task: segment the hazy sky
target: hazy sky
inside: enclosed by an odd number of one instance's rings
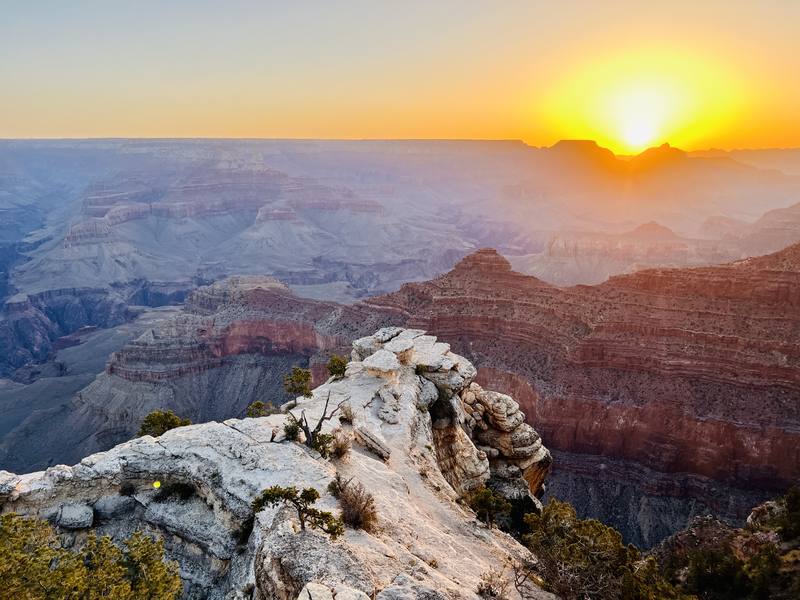
[[[0,0],[0,137],[195,136],[232,137],[405,138],[519,138],[535,145],[548,145],[563,137],[594,137],[620,150],[667,140],[687,148],[720,147],[800,146],[800,1],[674,1],[647,8],[638,0],[483,1],[322,1],[250,2],[71,0]]]

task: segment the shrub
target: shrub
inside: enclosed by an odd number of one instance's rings
[[[334,437],[332,434],[322,433],[319,432],[313,435],[310,447],[318,452],[322,458],[326,459],[329,458],[331,451],[331,447],[334,441]]]
[[[350,435],[345,432],[340,428],[333,431],[333,439],[331,445],[331,453],[336,459],[341,459],[347,456],[351,449],[352,443]]]
[[[293,506],[297,513],[300,522],[301,530],[305,530],[307,525],[313,529],[320,529],[334,539],[343,533],[344,527],[342,521],[329,512],[316,509],[311,506],[321,497],[315,488],[304,488],[301,493],[294,485],[289,487],[273,486],[264,490],[252,503],[253,512],[257,513],[267,506],[272,506],[281,503]]]
[[[493,527],[498,516],[506,516],[510,513],[511,505],[503,496],[486,487],[483,487],[471,493],[468,497],[467,502],[469,507],[475,512],[479,519]]]
[[[288,413],[288,418],[303,431],[305,438],[305,445],[319,452],[323,458],[328,458],[331,445],[333,441],[333,435],[320,432],[323,424],[334,417],[345,401],[340,402],[334,409],[329,412],[330,396],[329,390],[323,409],[322,414],[313,428],[307,420],[305,410],[302,409],[299,420],[290,410]]]
[[[345,423],[352,424],[354,418],[353,411],[352,407],[349,402],[344,402],[340,408],[340,412],[339,419],[341,423]]]
[[[286,392],[294,397],[301,396],[309,398],[312,397],[311,386],[311,374],[310,370],[297,367],[294,367],[291,373],[284,376],[284,388]]]
[[[261,401],[255,401],[248,406],[246,410],[246,416],[249,418],[256,418],[263,417],[279,413],[280,409],[276,407],[271,403],[265,403]]]
[[[674,599],[683,597],[658,574],[654,559],[643,560],[636,547],[623,545],[620,533],[593,519],[582,520],[578,518],[573,507],[566,503],[551,499],[540,514],[528,514],[524,519],[532,532],[522,537],[525,543],[538,560],[533,570],[535,574],[543,580],[545,589],[556,594],[565,600],[603,600],[607,598],[643,598]]]
[[[293,441],[297,441],[299,437],[300,428],[298,424],[293,421],[289,421],[284,424],[284,432],[287,440]]]
[[[70,550],[63,548],[52,527],[45,521],[8,514],[0,517],[0,580],[3,586],[3,597],[42,600],[61,598],[123,598],[127,600],[172,600],[180,596],[182,589],[177,563],[164,561],[163,542],[136,531],[118,548],[108,536],[97,537],[94,533],[89,535],[85,545],[79,550]]]
[[[784,510],[782,514],[778,519],[776,524],[781,538],[785,541],[791,541],[800,538],[800,487],[792,486],[780,501],[783,506]]]
[[[694,593],[705,592],[702,597],[712,599],[728,599],[745,598],[749,596],[749,582],[744,569],[744,563],[730,552],[719,548],[695,550],[689,553],[685,589],[689,592]]]
[[[326,366],[330,376],[334,377],[338,379],[344,377],[346,369],[348,363],[346,358],[337,354],[333,354],[330,358]]]
[[[505,600],[508,596],[509,582],[503,577],[503,573],[495,569],[491,569],[481,575],[481,579],[477,587],[476,592],[478,596],[486,600]]]
[[[368,492],[361,483],[350,480],[345,480],[338,474],[328,487],[329,492],[339,500],[342,511],[342,520],[349,526],[355,529],[361,529],[369,532],[374,531],[377,524],[377,512],[373,495]]]
[[[183,426],[191,425],[191,420],[180,418],[172,410],[164,411],[157,410],[148,414],[144,419],[140,427],[138,434],[140,436],[149,435],[157,437],[172,429]]]

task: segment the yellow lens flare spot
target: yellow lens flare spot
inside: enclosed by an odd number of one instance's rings
[[[157,480],[152,483],[153,488],[158,489],[161,487],[161,482],[158,480]]]

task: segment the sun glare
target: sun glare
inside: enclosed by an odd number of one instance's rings
[[[666,128],[674,120],[681,103],[680,95],[665,82],[654,81],[646,82],[637,81],[633,83],[612,88],[601,96],[600,112],[610,129],[628,151],[640,151],[653,144],[658,143]]]
[[[743,88],[720,66],[698,57],[662,50],[641,50],[637,52],[608,57],[567,70],[548,95],[540,100],[537,119],[550,127],[554,140],[568,138],[592,139],[620,154],[637,153],[651,146],[667,142],[677,146],[689,146],[726,128],[736,116],[744,100]]]
[[[645,120],[637,119],[631,119],[622,132],[622,138],[629,147],[634,148],[643,148],[653,143],[657,136],[657,130],[653,124]]]

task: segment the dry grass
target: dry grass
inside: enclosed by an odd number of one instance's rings
[[[374,498],[364,487],[361,483],[343,479],[338,473],[329,486],[329,491],[339,500],[342,511],[342,519],[346,525],[356,529],[361,529],[368,532],[374,531],[377,525],[378,518]]]
[[[494,568],[482,574],[481,579],[476,590],[479,597],[485,600],[506,600],[508,597],[508,592],[510,584],[504,577],[502,572]]]
[[[333,431],[333,439],[331,445],[331,454],[338,459],[343,459],[349,454],[352,444],[351,436],[340,428]]]
[[[346,402],[341,405],[339,413],[339,419],[341,423],[345,423],[352,424],[353,420],[353,411],[352,407],[349,402]]]

